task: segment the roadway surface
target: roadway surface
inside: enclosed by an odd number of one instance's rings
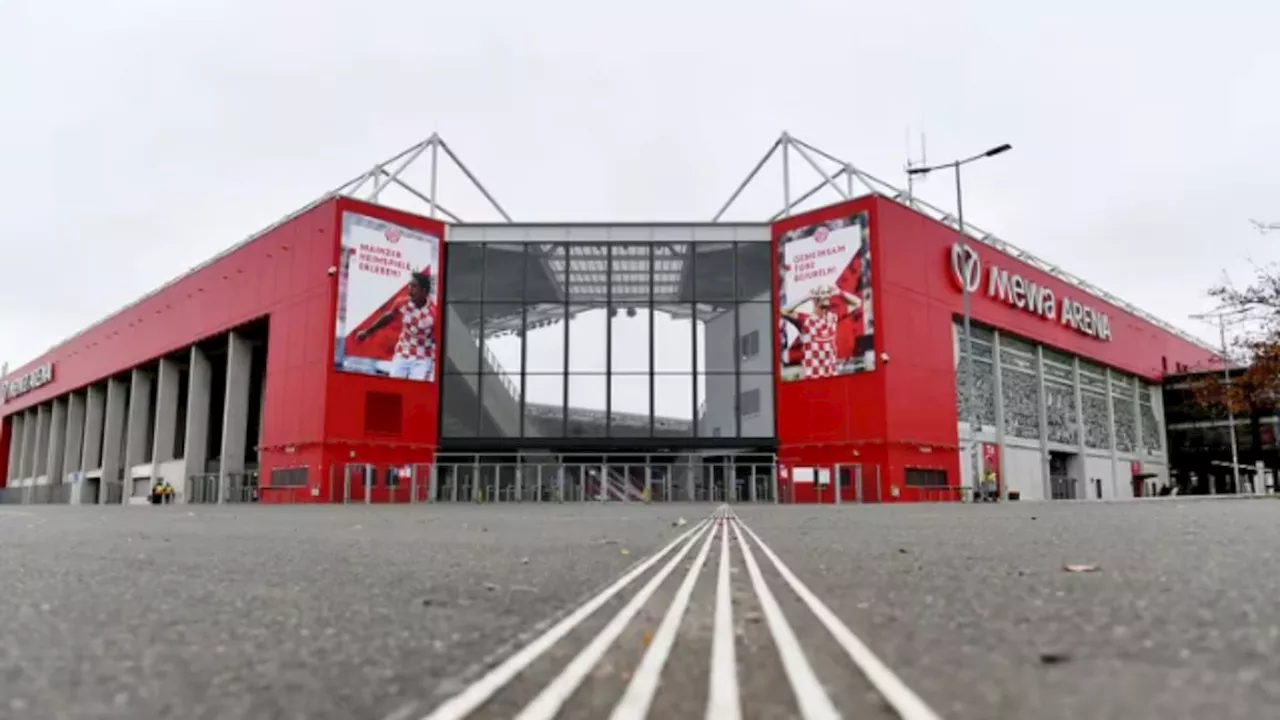
[[[0,507],[0,718],[355,718],[390,719],[609,717],[700,718],[716,697],[716,717],[732,718],[736,699],[745,718],[827,717],[890,718],[1272,718],[1280,704],[1280,502],[1163,500],[1154,502],[846,507],[605,505],[356,507]],[[1097,566],[1093,572],[1067,572],[1067,564]],[[827,610],[825,625],[805,599]]]

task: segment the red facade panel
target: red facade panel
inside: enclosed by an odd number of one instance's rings
[[[907,468],[946,470],[954,485],[959,483],[958,426],[952,322],[962,311],[962,295],[952,254],[956,231],[883,197],[866,197],[791,217],[775,225],[775,297],[781,297],[779,275],[790,270],[779,248],[779,239],[794,231],[863,212],[869,216],[874,344],[877,363],[873,371],[787,381],[776,378],[779,463],[791,466],[835,467],[844,464],[863,464],[865,479],[879,465],[881,483],[878,490],[883,501],[922,499],[939,493],[905,486]],[[975,321],[1155,382],[1179,364],[1195,367],[1214,362],[1215,354],[990,248],[972,243],[979,259],[981,284],[972,297],[971,313]],[[1022,294],[1031,286],[1049,289],[1060,311],[1052,316],[1020,306],[999,286],[994,297],[987,293],[991,267],[1019,276]],[[1110,336],[1107,340],[1061,321],[1061,303],[1069,300],[1107,316]],[[788,490],[798,502],[824,501],[819,488],[801,486]],[[781,333],[774,339],[781,357]]]
[[[329,292],[327,272],[332,252],[335,201],[328,201],[309,210],[79,334],[11,373],[18,377],[45,363],[54,363],[53,382],[7,402],[0,411],[8,415],[101,380],[257,318],[271,316],[273,338],[292,337],[305,349],[319,349],[321,342],[306,343],[298,311]],[[322,359],[316,355],[295,357],[295,366]]]
[[[883,372],[872,370],[828,377],[784,380],[781,372],[775,374],[775,400],[779,463],[788,466],[820,466],[834,469],[839,465],[862,464],[869,469],[885,461],[887,440],[885,383]],[[868,212],[870,221],[871,293],[875,314],[881,312],[878,297],[879,277],[875,267],[879,253],[872,198],[865,198],[798,215],[775,224],[772,231],[774,250],[774,297],[780,299],[784,295],[780,269],[787,261],[779,241],[788,233]],[[784,489],[784,496],[799,502],[834,502],[834,491],[811,484],[794,484]],[[876,320],[872,351],[878,356],[883,350],[882,322]],[[782,332],[774,334],[775,357],[783,357]],[[834,273],[841,288],[849,288],[843,268]],[[842,345],[837,331],[837,347]]]
[[[119,373],[256,319],[266,318],[269,325],[260,458],[260,474],[268,487],[272,468],[312,466],[312,488],[329,488],[328,466],[345,463],[429,463],[437,446],[439,382],[410,382],[337,371],[334,365],[337,277],[329,271],[338,264],[342,212],[350,211],[428,233],[443,240],[444,226],[437,221],[345,198],[327,200],[68,340],[11,374],[18,377],[45,363],[54,363],[54,381],[5,403],[1,455],[7,455],[12,414]],[[400,417],[372,422],[365,416],[369,392],[396,396]],[[436,347],[440,344],[439,318],[435,318]],[[311,488],[289,491],[309,496]],[[279,494],[267,494],[264,499],[279,499]]]
[[[1155,382],[1180,363],[1194,368],[1215,362],[1216,354],[1071,286],[1039,270],[987,246],[975,242],[969,244],[980,260],[979,286],[971,299],[971,315],[976,321]],[[962,295],[952,263],[952,248],[958,239],[954,230],[888,199],[875,198],[876,225],[884,243],[878,265],[888,306],[900,306],[891,312],[901,319],[903,306],[910,308],[917,323],[933,324],[940,313],[948,317],[961,313]],[[1050,289],[1056,306],[1054,318],[1013,305],[1010,301],[989,295],[991,268],[1021,276],[1027,285]],[[1103,340],[1061,322],[1061,305],[1066,300],[1078,302],[1108,316],[1111,339]],[[886,318],[884,327],[890,334],[902,326]]]
[[[334,368],[335,317],[337,297],[336,280],[322,312],[312,311],[311,318],[324,325],[325,380],[326,410],[323,416],[323,435],[326,440],[324,466],[340,466],[348,463],[393,464],[429,463],[433,460],[438,441],[440,380],[438,367],[434,381],[417,382],[339,371]],[[445,226],[440,222],[385,207],[344,198],[339,200],[336,210],[337,219],[344,212],[353,212],[437,237],[441,240],[439,262],[443,267]],[[368,412],[394,412],[394,406],[367,402],[371,394],[398,397],[399,417],[370,419]],[[441,348],[441,320],[437,301],[433,326],[435,348]],[[332,265],[338,265],[340,246],[336,241],[332,248]],[[391,492],[380,485],[375,492]],[[407,484],[398,491],[407,495]]]

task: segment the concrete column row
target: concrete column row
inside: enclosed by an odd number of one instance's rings
[[[127,380],[119,376],[13,415],[7,476],[11,481],[47,475],[51,483],[62,483],[69,473],[101,471],[103,489],[98,502],[106,502],[108,483],[123,483],[122,501],[127,502],[132,493],[132,470],[136,466],[151,462],[151,477],[159,477],[161,463],[182,459],[184,476],[200,475],[206,472],[209,457],[208,436],[211,419],[213,375],[210,360],[202,349],[193,345],[189,351],[187,404],[182,458],[175,457],[181,381],[179,363],[167,358],[160,360],[157,372],[135,368]],[[245,471],[253,344],[244,336],[232,332],[228,337],[228,354],[221,436],[219,480],[221,503],[231,479]],[[154,425],[151,421],[151,387],[156,387]]]

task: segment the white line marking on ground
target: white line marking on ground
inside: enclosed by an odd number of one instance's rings
[[[677,537],[657,552],[634,567],[620,578],[493,669],[456,696],[447,701],[422,719],[424,720],[461,720],[489,700],[492,696],[557,642],[567,635],[583,621],[632,582],[692,535],[711,523],[708,517]]]
[[[669,576],[701,536],[714,526],[713,521],[701,525],[698,533],[678,551],[614,617],[600,632],[561,672],[547,687],[516,716],[516,720],[550,720],[554,718],[579,685],[665,579]]]
[[[902,720],[941,720],[939,716],[917,695],[882,661],[789,569],[757,534],[735,517],[735,531],[739,526],[748,533],[784,579],[827,629],[865,676]]]
[[[651,641],[623,696],[612,711],[611,720],[645,720],[657,691],[661,674],[674,644],[693,591],[718,529],[726,523],[725,512],[721,508],[696,558],[686,574]]]
[[[735,653],[735,634],[733,619],[729,553],[729,520],[723,520],[720,529],[720,553],[717,583],[708,703],[706,713],[707,720],[739,720],[741,716],[741,705]]]
[[[764,618],[776,645],[784,670],[799,706],[801,716],[807,720],[838,720],[840,715],[815,674],[798,640],[765,581],[750,549],[738,527],[736,516],[730,521],[753,587],[761,605]]]

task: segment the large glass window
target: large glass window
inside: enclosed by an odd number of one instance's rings
[[[699,301],[721,301],[734,299],[737,294],[735,264],[736,249],[733,243],[702,243],[694,245],[696,252],[694,262],[694,287],[695,299]]]
[[[518,381],[523,365],[523,304],[510,302],[485,302],[481,309],[483,318],[480,326],[482,330],[482,345],[485,350],[486,363],[483,371],[487,373],[504,374]]]
[[[441,436],[448,438],[463,438],[476,437],[479,430],[479,376],[475,374],[445,374],[441,376],[442,390]]]
[[[480,370],[480,348],[478,342],[481,330],[482,306],[477,302],[455,302],[446,304],[444,315],[445,335],[443,373],[477,374]],[[449,338],[457,338],[457,343]],[[464,337],[471,342],[463,342]]]
[[[562,303],[565,298],[564,293],[567,273],[565,259],[565,246],[561,244],[539,244],[526,246],[525,262],[524,301],[531,304],[544,303]]]
[[[446,271],[444,283],[446,302],[478,302],[482,296],[482,285],[484,273],[484,247],[478,244],[447,244],[446,249]]]
[[[651,408],[650,395],[651,391],[650,376],[646,374],[613,374],[610,379],[610,427],[609,434],[613,437],[648,437],[651,432]]]
[[[448,335],[442,382],[445,437],[718,437],[770,437],[773,432],[773,334],[769,243],[687,242],[698,233],[637,228],[608,230],[608,240],[594,241],[591,228],[530,229],[556,242],[498,243],[454,243],[448,247],[445,319]],[[739,373],[751,374],[744,388]]]
[[[525,352],[525,366],[527,374],[548,375],[559,375],[564,373],[567,367],[566,346],[567,335],[566,308],[561,305],[550,305],[528,308],[524,320],[525,325],[523,341]]]
[[[654,358],[653,369],[654,374],[690,374],[694,369],[694,355],[693,350],[694,330],[692,305],[688,306],[671,306],[661,309],[655,309],[655,314],[652,333]]]
[[[482,295],[485,302],[496,301],[521,301],[523,297],[523,284],[525,272],[525,245],[506,243],[499,244],[491,243],[484,246],[484,274]]]
[[[525,387],[524,424],[523,433],[525,437],[560,437],[564,435],[566,388],[565,376],[561,374],[547,374],[539,375],[529,374],[524,378]]]
[[[766,302],[770,299],[772,290],[772,267],[770,259],[770,243],[756,242],[737,244],[736,270],[737,298],[741,301]]]

